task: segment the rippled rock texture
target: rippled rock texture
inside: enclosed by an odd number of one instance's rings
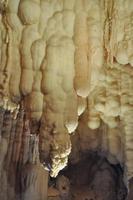
[[[24,199],[47,199],[48,173],[52,177],[57,177],[60,171],[64,169],[68,164],[68,158],[70,163],[79,163],[82,161],[80,154],[86,155],[86,152],[98,152],[98,156],[106,159],[106,163],[109,167],[118,165],[122,172],[117,174],[119,180],[122,175],[125,186],[128,186],[128,182],[133,176],[133,0],[0,0],[0,159],[1,191],[0,195],[2,200],[19,198]],[[112,187],[122,188],[114,183],[116,171],[114,169],[111,181]],[[60,188],[54,188],[54,193],[60,193]],[[110,169],[105,176],[110,176]],[[118,198],[117,191],[114,198]],[[70,198],[69,194],[68,197],[59,197],[62,198]]]

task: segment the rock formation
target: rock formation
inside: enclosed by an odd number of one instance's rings
[[[128,188],[132,188],[133,166],[133,65],[133,0],[0,0],[0,200],[77,200],[125,200],[128,192],[130,200],[133,192]]]

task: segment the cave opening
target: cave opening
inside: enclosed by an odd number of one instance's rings
[[[59,195],[61,200],[125,200],[127,195],[127,189],[124,183],[123,178],[123,171],[122,167],[118,164],[114,165],[109,163],[109,161],[104,157],[103,157],[96,152],[89,152],[81,156],[81,160],[76,163],[71,163],[70,161],[68,165],[65,169],[60,172],[56,179],[50,178],[49,181],[49,187],[51,187],[55,188],[59,190]]]

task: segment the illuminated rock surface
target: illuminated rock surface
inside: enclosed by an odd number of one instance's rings
[[[126,187],[128,182],[133,176],[133,0],[87,0],[0,0],[0,177],[0,200],[46,200],[48,195],[48,199],[102,200],[124,200],[126,197]],[[78,168],[81,162],[87,163],[82,165],[87,175],[88,167],[93,171],[92,166],[96,169],[95,175],[90,182],[85,183],[85,188],[81,187],[76,196],[76,192],[80,184],[74,187],[71,184],[71,177],[69,173],[61,178],[57,176],[60,173],[67,173],[60,171],[68,165],[76,166]],[[49,173],[51,177],[57,177],[57,185],[55,180],[54,185],[50,186],[47,195],[48,179]],[[106,196],[106,192],[103,191],[104,185],[107,186],[106,190],[112,190],[111,196]],[[63,180],[68,192],[63,192],[60,185]],[[105,177],[105,182],[101,188],[101,193],[98,192],[98,185],[104,181],[103,177]],[[103,172],[97,167],[99,162],[102,169],[103,166]],[[93,153],[90,160],[85,156]],[[94,185],[94,189],[90,190],[92,185]]]

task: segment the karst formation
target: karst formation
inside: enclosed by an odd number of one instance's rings
[[[0,200],[133,200],[133,0],[0,0]]]

